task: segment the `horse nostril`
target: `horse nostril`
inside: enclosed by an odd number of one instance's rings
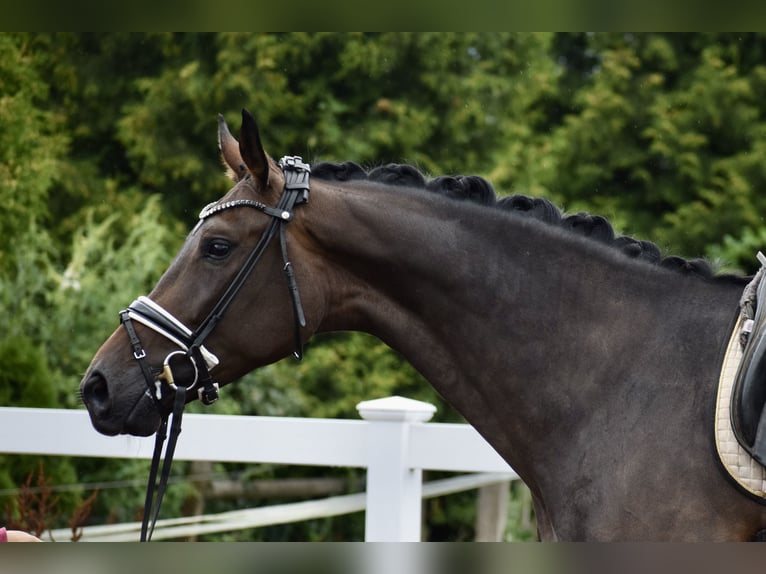
[[[106,379],[100,373],[93,373],[87,380],[84,385],[82,394],[84,402],[87,408],[96,414],[103,416],[110,410],[110,402],[108,386]]]

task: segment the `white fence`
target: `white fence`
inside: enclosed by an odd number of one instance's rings
[[[365,540],[370,541],[416,541],[420,539],[422,497],[441,495],[517,478],[513,470],[470,425],[461,424],[427,423],[435,410],[433,405],[400,397],[388,397],[360,403],[357,408],[363,420],[339,420],[195,414],[185,414],[175,457],[180,460],[359,467],[367,469],[367,490],[363,493],[283,505],[242,510],[205,517],[190,517],[158,521],[153,538],[157,540],[289,522],[365,510]],[[0,434],[0,453],[151,459],[154,437],[105,437],[94,430],[85,410],[7,408],[0,408],[0,418],[6,431]],[[138,523],[121,525],[93,526],[85,528],[83,540],[117,541],[137,539]],[[422,470],[435,470],[484,474],[462,476],[422,485]],[[53,532],[57,540],[67,539],[67,532]]]

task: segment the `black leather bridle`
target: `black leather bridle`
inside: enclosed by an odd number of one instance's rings
[[[204,346],[204,342],[215,328],[274,238],[279,234],[283,264],[294,313],[295,331],[295,356],[299,361],[302,357],[301,328],[305,326],[305,318],[293,268],[288,257],[285,225],[292,220],[295,206],[308,202],[310,167],[297,156],[285,156],[278,163],[285,176],[285,186],[277,207],[271,207],[255,200],[241,199],[209,204],[200,213],[198,226],[206,219],[225,210],[243,207],[252,208],[271,217],[267,227],[254,248],[221,297],[198,327],[192,330],[151,299],[141,296],[126,309],[120,312],[120,320],[128,335],[134,357],[139,364],[147,386],[146,394],[152,398],[163,417],[157,433],[147,489],[141,532],[141,542],[151,539],[167,484],[175,448],[181,429],[181,420],[188,393],[196,388],[198,397],[203,404],[210,405],[218,399],[219,386],[209,372],[219,364],[218,358]],[[168,354],[160,368],[153,368],[148,362],[145,351],[136,331],[134,321],[150,328],[175,344],[179,349]],[[168,418],[172,414],[170,433],[158,486],[156,482],[164,443],[167,437]],[[160,402],[167,395],[173,395],[173,409],[166,413]],[[154,498],[155,488],[157,492],[155,503]]]

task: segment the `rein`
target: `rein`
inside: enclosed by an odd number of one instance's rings
[[[272,241],[279,234],[283,265],[293,308],[295,335],[294,357],[300,361],[303,355],[301,332],[306,323],[299,292],[292,265],[288,257],[286,233],[286,224],[292,220],[295,206],[308,202],[310,167],[297,156],[285,156],[278,163],[285,176],[285,184],[278,206],[272,207],[254,200],[244,199],[209,204],[200,213],[198,226],[206,219],[228,209],[247,207],[268,215],[271,219],[256,245],[221,297],[206,317],[194,331],[190,329],[157,303],[144,296],[139,297],[126,309],[120,312],[120,320],[128,335],[135,359],[139,364],[147,386],[145,394],[151,397],[160,413],[164,410],[161,405],[164,394],[173,394],[172,412],[163,414],[160,426],[157,432],[147,488],[140,541],[149,541],[153,533],[167,485],[174,452],[181,429],[181,421],[188,393],[196,388],[198,397],[203,404],[210,405],[219,398],[219,384],[213,380],[209,372],[219,364],[218,358],[202,345],[215,328]],[[174,343],[179,349],[168,354],[161,368],[153,368],[148,362],[146,353],[135,329],[134,322],[139,322]],[[162,451],[166,438],[168,442],[163,458]],[[168,439],[168,422],[171,414],[170,433]],[[162,458],[162,469],[157,483]]]

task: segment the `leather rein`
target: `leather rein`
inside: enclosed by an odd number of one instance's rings
[[[221,297],[206,317],[195,330],[191,330],[169,312],[147,297],[141,296],[119,313],[121,322],[128,335],[135,359],[139,364],[147,386],[146,394],[151,397],[162,416],[161,424],[157,432],[147,488],[140,539],[147,542],[151,539],[168,482],[174,452],[181,429],[181,420],[188,392],[195,390],[202,404],[209,405],[218,400],[219,384],[213,380],[210,371],[219,364],[218,358],[204,346],[204,342],[215,328],[274,238],[279,235],[283,264],[293,308],[295,329],[295,358],[300,360],[302,356],[301,328],[305,326],[305,317],[292,265],[288,257],[285,225],[292,220],[295,206],[308,202],[310,167],[298,156],[285,156],[278,163],[285,176],[285,185],[277,207],[272,207],[254,200],[242,199],[210,204],[201,211],[197,228],[206,219],[225,210],[243,207],[252,208],[271,217],[267,227],[254,248]],[[150,366],[134,325],[136,321],[158,333],[180,348],[168,354],[160,369]],[[173,395],[173,407],[171,412],[165,412],[161,405],[163,396]],[[162,457],[160,482],[156,482]],[[163,458],[162,451],[166,438],[168,442]],[[168,439],[168,423],[171,413],[170,434]]]

